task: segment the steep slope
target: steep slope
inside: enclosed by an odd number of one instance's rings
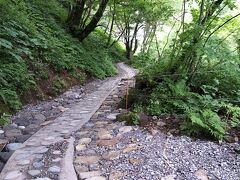
[[[8,0],[0,0],[0,48],[0,116],[3,124],[3,119],[7,119],[5,114],[20,109],[23,103],[35,101],[37,99],[43,99],[50,98],[62,92],[69,87],[80,83],[84,83],[89,77],[103,78],[109,76],[114,75],[116,72],[113,62],[117,60],[124,60],[123,51],[118,44],[110,49],[105,49],[106,36],[99,28],[87,39],[82,43],[75,39],[66,31],[65,24],[68,14],[67,7],[62,1],[54,0],[49,0],[33,1],[27,0],[16,2]]]

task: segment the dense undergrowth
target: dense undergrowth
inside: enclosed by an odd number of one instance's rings
[[[162,49],[162,52],[157,54],[157,48],[153,45],[149,52],[143,52],[137,55],[132,62],[135,67],[141,70],[137,82],[137,86],[134,111],[139,112],[145,112],[150,115],[160,115],[165,114],[178,116],[181,121],[181,131],[189,135],[200,137],[209,137],[217,139],[222,139],[234,130],[234,132],[239,132],[240,128],[240,77],[239,40],[238,31],[234,34],[232,30],[239,24],[239,18],[225,25],[224,23],[229,17],[222,18],[210,17],[210,25],[202,24],[200,29],[197,24],[197,18],[199,14],[191,13],[195,19],[189,24],[185,23],[185,29],[181,33],[177,29],[175,36],[166,41],[170,43]],[[210,36],[207,34],[209,26],[212,28]],[[222,23],[225,28],[218,29]]]
[[[182,121],[180,128],[186,135],[201,137],[212,137],[216,139],[223,139],[230,129],[239,128],[240,120],[240,90],[239,92],[240,83],[238,61],[230,61],[219,66],[213,69],[208,66],[203,66],[195,75],[191,83],[187,82],[187,78],[186,74],[172,74],[168,72],[168,61],[160,63],[153,60],[149,59],[150,55],[142,54],[136,57],[135,56],[134,66],[140,68],[141,72],[137,80],[137,91],[134,91],[135,95],[135,107],[132,111],[141,112],[145,112],[150,115],[159,115],[166,114],[171,115],[173,114],[178,116]],[[148,64],[145,62],[151,62]]]
[[[81,43],[76,39],[72,38],[70,34],[66,31],[65,24],[68,14],[63,2],[56,0],[29,1],[29,0],[20,1],[0,0],[0,63],[0,115],[3,123],[7,122],[8,113],[20,109],[24,103],[37,99],[55,95],[62,92],[67,88],[76,84],[81,84],[85,82],[87,77],[91,77],[102,78],[114,75],[116,72],[113,62],[124,59],[123,55],[123,51],[117,43],[111,48],[105,48],[107,38],[100,28],[94,31],[86,40]]]

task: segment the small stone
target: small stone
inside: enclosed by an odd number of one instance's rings
[[[127,153],[138,149],[137,145],[135,144],[130,144],[125,148],[123,149],[123,153]]]
[[[19,165],[26,165],[30,164],[30,160],[22,160],[17,163]]]
[[[10,172],[6,175],[4,179],[7,180],[13,180],[18,178],[23,175],[22,174],[20,171],[12,171]]]
[[[236,137],[234,138],[235,142],[238,142],[240,140],[238,139],[240,138]]]
[[[33,165],[34,168],[40,168],[44,166],[44,163],[40,161],[38,162],[34,162]]]
[[[49,168],[48,171],[48,172],[55,173],[60,173],[61,172],[61,168],[57,166],[53,166]]]
[[[0,130],[0,134],[4,134],[4,131],[2,130]]]
[[[99,164],[90,164],[89,166],[89,170],[92,171],[100,170],[99,169]]]
[[[20,126],[17,128],[21,129],[25,129],[25,126]]]
[[[62,154],[61,151],[53,151],[52,154],[57,155],[61,155]]]
[[[18,160],[16,161],[20,160],[24,160],[30,157],[30,154],[28,153],[21,153],[23,154],[18,154],[15,158],[15,160]]]
[[[169,175],[161,178],[161,180],[175,180],[176,176],[177,175],[172,174],[174,175]]]
[[[146,138],[146,141],[148,141],[152,139],[154,137],[152,135],[148,135]]]
[[[157,125],[161,127],[166,126],[166,123],[165,123],[161,121],[157,122]]]
[[[9,138],[16,137],[22,135],[22,134],[21,130],[17,129],[10,129],[5,131],[5,136]]]
[[[81,172],[87,172],[89,170],[88,167],[81,165],[76,165],[75,168],[76,172],[80,173]]]
[[[157,130],[153,129],[150,130],[151,135],[153,135],[153,136],[157,134],[159,132]]]
[[[117,137],[116,137],[109,140],[98,140],[97,143],[98,146],[113,146],[117,144],[121,138],[121,136]]]
[[[130,157],[129,162],[134,165],[139,164],[144,160],[136,158],[131,158]]]
[[[68,108],[66,108],[62,106],[58,106],[58,108],[61,112],[65,112],[66,111],[70,109]]]
[[[111,120],[115,120],[117,116],[119,113],[113,113],[115,114],[111,114],[106,117],[106,118]]]
[[[99,163],[97,162],[101,159],[97,156],[78,156],[75,161],[75,163],[80,164],[90,164]]]
[[[114,171],[110,173],[109,180],[117,180],[122,178],[124,174],[122,172],[118,171]]]
[[[194,173],[194,174],[198,179],[203,180],[208,180],[207,172],[205,170],[201,169],[199,169],[199,170]]]
[[[16,138],[16,142],[20,143],[24,143],[25,141],[31,137],[31,135],[20,135],[22,136],[17,136]]]
[[[17,151],[15,150],[19,149],[23,147],[23,144],[21,143],[11,143],[6,145],[6,149],[9,151]]]
[[[81,151],[86,149],[86,145],[84,144],[80,144],[76,146],[76,151]]]
[[[46,120],[46,117],[42,114],[38,113],[40,114],[35,114],[34,117],[35,122],[36,120],[36,124],[40,124]]]
[[[159,118],[157,116],[153,116],[152,118],[153,120],[157,120]]]
[[[101,139],[111,139],[112,137],[112,136],[108,131],[104,130],[100,130],[98,133],[98,138]]]
[[[63,159],[59,158],[56,158],[51,160],[54,162],[59,162]]]
[[[83,138],[79,140],[79,144],[83,144],[87,145],[93,140],[90,138]]]
[[[120,154],[120,151],[109,151],[111,152],[107,152],[102,155],[103,158],[107,160],[112,160],[118,158]]]
[[[87,131],[80,131],[82,132],[77,132],[76,135],[81,136],[85,135],[89,132]]]
[[[11,127],[18,128],[18,125],[15,123],[13,123],[9,125],[13,126]]]
[[[125,133],[130,132],[133,128],[130,126],[124,126],[120,128],[119,129],[120,134],[121,133]]]
[[[29,169],[28,174],[32,176],[36,176],[40,174],[42,172],[39,170],[30,170]]]
[[[92,171],[88,172],[84,172],[80,173],[79,174],[80,179],[86,179],[94,177],[99,176],[101,175],[100,171]]]
[[[42,177],[44,178],[38,178],[34,180],[51,180],[51,179],[47,177]]]
[[[48,146],[54,143],[49,141],[44,141],[40,143],[42,144],[40,145],[46,146]]]
[[[95,176],[93,177],[85,179],[87,180],[106,180],[106,178],[102,176]]]
[[[43,146],[41,146],[37,149],[37,153],[38,153],[42,154],[47,152],[48,150],[48,148]]]

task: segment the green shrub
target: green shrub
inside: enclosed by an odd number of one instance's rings
[[[12,117],[8,114],[3,113],[0,117],[0,126],[2,126],[8,124],[10,121],[10,117]]]
[[[112,48],[106,48],[106,36],[101,29],[98,29],[92,34],[82,43],[72,37],[65,29],[65,24],[68,14],[68,10],[64,5],[65,1],[53,0],[32,1],[28,0],[18,1],[5,0],[0,2],[0,62],[0,104],[7,106],[7,109],[0,107],[0,112],[10,111],[14,111],[19,109],[23,103],[23,97],[25,93],[32,91],[42,93],[35,96],[38,97],[43,97],[44,89],[40,90],[39,82],[43,83],[48,81],[50,76],[59,76],[64,73],[70,74],[70,77],[77,78],[80,83],[84,83],[87,76],[99,78],[104,78],[116,74],[116,69],[112,63],[120,60],[124,60],[124,53],[120,45],[116,43]],[[65,88],[65,81],[58,79],[52,83],[52,90],[55,95]]]
[[[222,100],[223,99],[214,99],[213,95],[215,95],[217,89],[213,87],[207,86],[203,86],[204,94],[200,94],[189,91],[191,90],[187,85],[185,80],[182,80],[175,82],[170,79],[165,78],[152,92],[149,97],[148,105],[140,108],[147,112],[151,115],[168,114],[175,114],[183,118],[184,120],[181,125],[181,130],[187,134],[193,136],[199,136],[197,137],[205,136],[209,136],[213,137],[217,139],[223,139],[226,131],[230,126],[237,127],[240,123],[240,108]],[[224,116],[221,115],[221,112],[224,112]]]
[[[66,89],[67,85],[66,81],[62,79],[58,78],[56,78],[53,82],[52,87],[52,91],[55,95],[61,93]]]

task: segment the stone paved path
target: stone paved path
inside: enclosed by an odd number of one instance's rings
[[[0,175],[0,180],[13,180],[36,179],[44,180],[53,179],[64,179],[75,180],[76,178],[73,173],[73,168],[71,164],[71,160],[73,151],[72,146],[74,139],[71,137],[73,133],[82,127],[82,125],[86,123],[99,108],[103,102],[118,84],[122,79],[131,78],[135,75],[134,71],[122,63],[118,64],[119,74],[117,77],[110,78],[106,81],[94,92],[88,95],[76,105],[56,119],[52,123],[41,129],[25,142],[21,148],[14,152],[2,171]]]
[[[93,116],[79,131],[74,134],[75,140],[75,147],[74,166],[79,179],[94,180],[206,180],[210,179],[215,180],[240,180],[240,156],[234,152],[234,148],[239,147],[239,143],[227,144],[219,144],[214,142],[199,140],[194,140],[185,136],[173,136],[170,134],[164,134],[160,131],[154,130],[150,132],[138,126],[127,126],[122,122],[116,121],[116,115],[125,111],[125,110],[118,107],[119,102],[126,93],[127,87],[134,83],[130,80],[124,80],[109,96],[97,112]]]

